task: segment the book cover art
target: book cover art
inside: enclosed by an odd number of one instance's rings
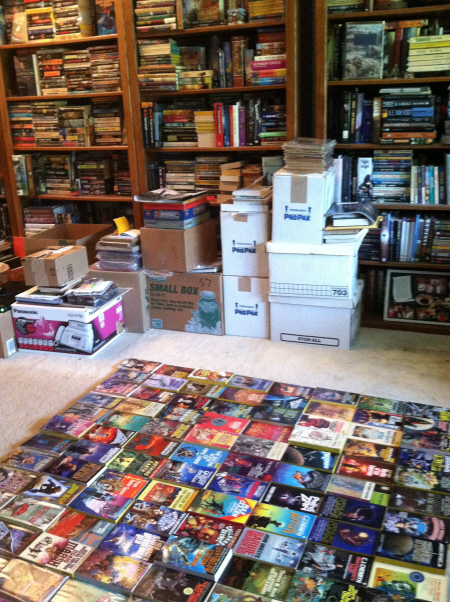
[[[336,403],[346,405],[356,406],[358,399],[359,395],[354,393],[340,391],[328,389],[320,388],[315,388],[310,395],[310,399],[314,401],[322,401],[330,403]]]
[[[314,492],[300,490],[296,487],[293,487],[277,484],[270,483],[262,500],[265,503],[302,512],[307,512],[313,514],[317,514],[319,510],[323,497],[322,495]]]
[[[180,389],[180,393],[184,394],[205,396],[211,398],[217,398],[217,393],[223,389],[223,385],[208,385],[199,383],[195,383],[191,381],[189,381]]]
[[[18,494],[31,485],[35,480],[37,475],[32,473],[28,473],[17,468],[0,465],[0,491],[7,493]]]
[[[308,539],[312,542],[335,547],[358,554],[373,555],[379,532],[372,529],[364,527],[358,524],[349,524],[322,517],[317,517]]]
[[[279,441],[287,443],[292,432],[292,428],[258,422],[251,422],[245,430],[245,435],[275,441]]]
[[[438,454],[431,452],[417,450],[413,450],[406,448],[400,448],[397,464],[401,466],[436,472],[446,474],[444,475],[450,474],[450,456]]]
[[[110,380],[114,380],[122,382],[127,382],[139,384],[147,378],[147,374],[135,369],[121,369],[119,366],[119,369],[109,377]]]
[[[376,482],[388,484],[392,481],[394,473],[394,467],[390,464],[366,458],[342,455],[340,459],[338,466],[336,470],[336,474],[375,481]]]
[[[56,519],[65,511],[61,506],[38,500],[23,495],[19,495],[10,500],[8,504],[0,509],[0,519],[28,527],[38,531],[43,531],[53,524]]]
[[[73,456],[69,453],[65,453],[59,458],[54,460],[54,461],[51,465],[47,467],[46,472],[53,475],[71,479],[83,483],[87,483],[105,467],[103,465],[92,462],[85,461]]]
[[[148,377],[142,384],[143,387],[150,387],[164,390],[172,392],[179,392],[182,387],[187,383],[187,378],[180,378],[162,374],[154,373]]]
[[[288,383],[274,382],[269,390],[269,394],[273,397],[283,398],[300,397],[304,399],[302,400],[308,401],[313,390],[313,388],[289,384]]]
[[[143,490],[147,483],[146,479],[132,475],[114,472],[105,467],[101,473],[90,485],[91,489],[101,493],[112,493],[126,498],[133,499]]]
[[[132,589],[136,586],[149,568],[149,564],[143,561],[137,560],[124,556],[116,555],[109,551],[97,548],[92,553],[82,564],[77,571],[77,577],[83,580],[94,581],[106,588],[125,593],[130,593]]]
[[[303,553],[305,546],[305,542],[292,538],[279,535],[246,528],[242,534],[234,549],[234,553],[238,555],[244,556],[283,567],[295,569],[299,562]]]
[[[416,599],[421,599],[431,602],[444,602],[447,598],[447,578],[443,576],[420,570],[411,571],[411,568],[402,567],[383,562],[376,561],[373,565],[369,583],[369,588],[376,588],[377,591],[384,592],[395,595],[398,591],[409,593]]]
[[[68,437],[76,439],[83,436],[95,423],[94,421],[71,417],[60,415],[56,415],[45,424],[41,429],[41,431],[53,433],[59,433]]]
[[[140,430],[140,434],[149,435],[153,435],[161,437],[168,437],[179,440],[184,438],[191,428],[190,425],[171,420],[161,419],[157,418],[146,423]]]
[[[116,407],[114,411],[119,413],[123,413],[134,414],[151,418],[159,415],[163,407],[161,403],[147,401],[139,399],[130,398],[126,398],[121,401]]]
[[[352,421],[356,411],[355,407],[340,405],[317,401],[310,401],[305,411],[308,415],[329,420],[346,421]]]
[[[171,460],[178,461],[206,468],[219,468],[229,455],[228,452],[222,451],[188,443],[181,443],[174,453],[171,456]]]
[[[265,596],[261,596],[258,594],[254,594],[229,587],[219,583],[214,588],[211,594],[210,599],[211,602],[274,602]]]
[[[162,436],[138,433],[126,444],[126,450],[157,457],[166,458],[170,456],[178,447],[178,443]]]
[[[113,522],[117,522],[131,504],[133,499],[113,493],[101,493],[91,488],[87,488],[82,492],[72,501],[68,504],[68,508],[96,517],[105,519]]]
[[[203,515],[210,516],[241,524],[245,524],[248,519],[257,502],[248,499],[214,491],[205,490],[200,492],[197,496],[191,503],[188,509],[189,512],[197,513]]]
[[[101,421],[101,425],[135,432],[139,431],[149,422],[150,418],[146,416],[142,416],[134,414],[120,412],[114,411]]]
[[[56,595],[52,598],[52,602],[127,602],[127,596],[117,593],[108,592],[101,587],[99,587],[73,579],[68,579],[58,591]]]
[[[122,523],[159,535],[167,536],[175,533],[184,520],[187,515],[184,512],[167,507],[144,501],[136,500],[122,518]]]
[[[357,554],[311,542],[308,542],[306,546],[302,559],[299,566],[300,571],[360,586],[365,586],[368,581],[372,564],[372,560],[366,556]]]
[[[23,527],[15,526],[12,524],[8,524],[0,520],[0,554],[2,553],[6,555],[19,555],[37,536],[36,532]]]
[[[290,584],[293,574],[292,570],[243,557],[235,556],[230,564],[229,568],[226,575],[221,581],[222,585],[272,599],[279,600],[284,600]]]
[[[360,409],[371,410],[390,413],[404,415],[408,412],[408,403],[400,401],[383,398],[360,395],[358,401],[358,408]]]
[[[301,466],[296,466],[292,464],[287,464],[280,462],[274,475],[273,476],[273,481],[280,484],[294,486],[300,489],[309,489],[323,492],[326,488],[331,475],[312,468],[308,468]]]
[[[348,437],[359,440],[372,442],[377,444],[393,446],[394,447],[399,447],[402,440],[402,432],[385,428],[378,428],[353,424],[348,433]]]
[[[450,438],[441,434],[423,434],[412,431],[404,431],[401,443],[402,447],[425,449],[434,450],[438,452],[450,452]]]
[[[447,419],[443,420],[436,418],[421,416],[413,416],[407,415],[404,419],[403,429],[408,432],[419,433],[423,435],[450,435],[450,423]],[[444,418],[449,418],[446,414]]]
[[[48,435],[40,432],[24,442],[20,447],[25,449],[32,448],[46,452],[53,453],[58,455],[67,449],[73,442],[73,440],[53,435]]]
[[[119,404],[122,400],[122,398],[99,393],[91,391],[76,401],[80,403],[91,404],[111,410]]]
[[[384,49],[384,22],[360,22],[358,23],[346,23],[345,31],[344,54],[344,74],[343,79],[379,79],[383,77],[383,69],[384,61],[383,57]]]
[[[29,449],[19,449],[1,462],[4,464],[11,467],[20,468],[41,472],[54,461],[55,457],[47,454]]]
[[[268,440],[251,437],[244,434],[240,434],[230,449],[234,453],[241,453],[274,460],[280,460],[284,454],[287,447],[287,443],[275,442]]]
[[[66,577],[51,570],[30,563],[14,557],[0,572],[0,595],[5,594],[15,600],[19,600],[22,602],[46,602],[65,581]]]
[[[169,376],[177,378],[187,379],[194,369],[190,368],[183,367],[167,364],[163,364],[155,370],[154,374]]]
[[[244,476],[253,479],[258,479],[262,481],[271,481],[279,463],[277,461],[239,453],[229,453],[220,467],[221,472],[226,472],[231,474]]]
[[[82,544],[48,533],[41,533],[19,556],[24,560],[36,563],[73,576],[78,567],[91,552],[93,548],[84,544]]]
[[[167,405],[160,411],[159,418],[181,422],[193,425],[197,423],[204,413],[193,409],[185,408],[181,406],[175,406]]]
[[[211,406],[214,403],[209,397],[179,393],[175,395],[168,405],[176,407],[184,408],[192,410],[200,410],[207,411]]]
[[[230,387],[235,387],[243,389],[251,389],[251,390],[267,394],[270,388],[273,384],[273,381],[261,379],[239,375],[235,375],[229,380],[228,385]]]
[[[176,536],[194,538],[199,540],[229,548],[233,548],[243,531],[243,529],[239,524],[229,522],[208,516],[190,514],[186,514],[184,520],[176,532]]]
[[[450,493],[450,479],[448,475],[444,476],[433,471],[429,471],[405,466],[398,466],[395,473],[394,482],[399,485],[416,489],[421,489],[429,491],[433,491],[446,493]]]
[[[134,431],[122,429],[114,427],[108,427],[102,424],[98,424],[88,431],[84,437],[82,438],[87,440],[106,444],[114,446],[123,446],[135,435]]]
[[[297,422],[295,430],[302,428],[314,429],[315,431],[322,430],[337,434],[346,434],[350,428],[351,424],[350,422],[339,420],[326,419],[319,417],[315,417],[304,412],[301,417]]]
[[[160,362],[153,361],[141,360],[133,358],[128,358],[121,363],[119,367],[122,369],[136,370],[142,373],[150,374],[162,365]]]
[[[65,505],[80,493],[84,489],[84,485],[70,481],[61,477],[56,477],[52,475],[42,475],[33,484],[33,486],[24,491],[24,495],[44,501],[55,502],[62,505]]]
[[[138,387],[136,383],[124,381],[124,382],[119,381],[113,378],[109,378],[97,385],[93,392],[98,393],[108,394],[112,396],[127,397],[131,393]]]
[[[439,420],[448,421],[449,419],[449,413],[448,408],[443,407],[439,406],[435,406],[430,404],[423,404],[416,402],[405,402],[406,410],[404,413],[405,415],[410,416],[425,417]]]
[[[208,485],[210,490],[245,498],[251,500],[259,501],[262,497],[267,487],[267,482],[253,479],[244,476],[240,476],[227,472],[218,472],[216,476],[212,479]]]
[[[171,535],[161,550],[155,557],[155,564],[183,569],[185,571],[196,574],[212,580],[217,580],[230,560],[232,553],[230,549],[196,539],[187,537],[182,537]]]
[[[186,511],[196,496],[197,496],[198,490],[188,487],[177,485],[178,486],[153,479],[139,496],[140,501],[150,502],[162,506],[166,506],[170,508],[182,511]]]
[[[409,591],[409,588],[406,588],[404,592],[402,590],[394,592],[395,591],[387,592],[380,589],[370,588],[366,588],[364,595],[364,602],[425,602],[417,598]]]
[[[229,387],[223,387],[218,395],[219,399],[245,405],[252,406],[260,406],[266,398],[266,394],[249,389],[237,389]]]
[[[237,435],[233,435],[211,427],[196,425],[191,430],[185,438],[186,442],[202,445],[208,445],[229,450],[237,438]]]
[[[383,527],[385,531],[433,541],[444,543],[450,542],[450,522],[434,516],[423,515],[388,509]]]
[[[445,543],[414,538],[409,535],[382,531],[380,537],[375,553],[376,557],[387,558],[395,564],[399,562],[404,563],[412,568],[416,566],[425,568],[433,571],[445,573],[447,550],[447,546]]]
[[[110,551],[117,555],[126,556],[138,560],[142,560],[147,562],[151,562],[156,554],[163,546],[168,538],[125,524],[119,524],[108,534],[100,545],[101,549]]]
[[[283,508],[265,503],[258,503],[255,508],[247,523],[248,527],[298,539],[307,539],[314,522],[315,516],[307,513],[291,510],[287,508]]]
[[[58,520],[53,525],[48,531],[48,533],[94,547],[98,547],[104,537],[110,533],[114,526],[112,523],[94,518],[72,510],[66,510]]]
[[[232,435],[238,435],[242,433],[250,423],[250,421],[245,419],[232,417],[208,411],[202,416],[198,422],[197,426],[204,428],[208,428],[218,430],[218,431]]]
[[[385,506],[378,505],[362,500],[358,500],[342,497],[337,495],[327,494],[324,499],[319,513],[322,517],[354,523],[358,525],[378,529],[382,528],[386,510]]]
[[[154,602],[179,602],[205,602],[208,597],[211,590],[212,584],[209,580],[182,572],[173,570],[163,566],[153,565],[146,573],[133,592],[137,596],[141,596],[145,600],[151,600]],[[141,600],[141,598],[136,598],[136,602]]]
[[[167,460],[164,464],[158,471],[156,475],[159,479],[183,485],[189,485],[196,488],[204,488],[216,472],[216,468],[211,468],[196,466],[190,463],[176,461],[174,460]]]
[[[368,501],[374,504],[385,506],[388,504],[390,493],[390,487],[375,482],[362,480],[335,474],[331,476],[326,492]]]
[[[174,398],[174,393],[157,388],[141,386],[133,391],[132,399],[138,399],[146,401],[150,401],[165,404],[169,402]]]
[[[215,371],[203,369],[197,369],[192,371],[188,378],[191,381],[196,382],[202,384],[210,384],[214,385],[220,383],[226,385],[230,380],[233,375],[233,373],[222,371]]]
[[[286,602],[296,602],[305,599],[311,602],[337,601],[356,602],[362,599],[362,593],[361,589],[351,584],[346,584],[337,582],[331,579],[328,579],[319,575],[312,575],[308,572],[296,571],[290,585],[286,598]]]
[[[81,439],[72,444],[69,451],[65,453],[62,457],[66,457],[69,455],[74,458],[90,462],[94,462],[100,464],[105,464],[111,461],[118,453],[122,451],[119,446],[113,446],[98,442]]]
[[[129,467],[135,462],[137,458],[141,457],[143,459],[149,457],[142,454],[125,449],[121,449],[117,456],[112,460],[108,464],[108,469],[116,472],[129,473]]]
[[[302,410],[296,410],[287,408],[275,407],[264,403],[261,406],[251,409],[249,417],[250,417],[252,421],[258,421],[271,424],[276,424],[293,427],[302,414]]]
[[[144,454],[136,454],[132,452],[135,456],[134,460],[129,464],[128,468],[115,471],[113,467],[109,465],[110,470],[140,477],[148,480],[154,477],[164,464],[166,463],[167,459],[149,456]]]
[[[248,406],[222,400],[214,400],[210,408],[211,412],[237,418],[250,419],[251,417],[252,408]]]
[[[296,445],[310,447],[314,449],[320,449],[325,451],[329,451],[333,453],[340,452],[345,444],[346,436],[339,432],[318,428],[313,428],[296,424],[293,430],[289,442],[292,445]]]
[[[368,457],[388,463],[394,463],[397,461],[398,449],[394,447],[356,439],[348,438],[342,451],[343,454],[347,456]]]
[[[80,402],[76,402],[61,414],[62,416],[77,420],[81,419],[88,420],[93,422],[97,422],[103,417],[107,415],[111,410],[97,406],[93,404],[88,404]]]
[[[335,466],[339,455],[328,451],[312,449],[305,447],[289,445],[284,454],[281,460],[285,463],[289,463],[310,468],[317,468],[317,469],[331,472]]]
[[[15,496],[12,494],[4,492],[0,492],[0,509],[1,509],[9,503]]]
[[[387,428],[395,430],[402,430],[403,422],[403,415],[387,413],[373,410],[369,410],[358,408],[355,413],[352,421],[355,423],[382,428]]]
[[[393,485],[389,503],[389,507],[410,512],[417,512],[427,514],[434,516],[450,517],[450,497],[445,495],[428,492],[429,491],[417,490]]]
[[[297,396],[290,396],[280,395],[269,393],[265,397],[262,404],[264,407],[269,406],[279,409],[283,409],[301,412],[303,412],[308,405],[309,395],[306,398],[301,395]]]

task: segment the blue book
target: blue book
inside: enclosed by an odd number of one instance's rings
[[[170,229],[185,230],[191,228],[207,221],[211,218],[209,212],[200,215],[186,220],[181,221],[167,220],[152,220],[144,219],[144,226],[150,228]]]
[[[189,443],[182,443],[171,457],[170,459],[173,460],[202,467],[211,468],[219,468],[225,460],[228,455],[228,452],[221,450],[203,447],[202,446]]]
[[[268,485],[267,481],[256,480],[248,477],[226,472],[219,472],[209,484],[208,486],[209,490],[244,498],[252,500],[260,501],[266,490]]]
[[[229,105],[224,105],[222,114],[223,120],[223,124],[224,146],[226,147],[230,147],[230,122],[229,109]]]
[[[171,459],[165,463],[156,475],[158,479],[160,479],[182,485],[188,485],[201,489],[205,488],[210,480],[216,472],[216,468],[203,467],[183,462],[175,461]]]
[[[209,203],[205,203],[187,209],[173,210],[158,210],[154,209],[148,210],[144,210],[144,219],[151,220],[166,220],[183,221],[200,215],[209,209]]]
[[[232,46],[231,42],[223,42],[222,46],[223,46],[224,53],[225,73],[226,87],[233,87],[233,80],[232,57]]]
[[[130,525],[118,524],[114,529],[103,541],[100,546],[100,549],[112,552],[116,555],[130,557],[136,560],[142,560],[147,562],[151,562],[156,554],[163,546],[167,538],[135,527]]]

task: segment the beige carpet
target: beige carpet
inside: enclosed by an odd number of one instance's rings
[[[55,355],[51,356],[20,352],[7,360],[0,360],[0,458],[38,430],[50,417],[64,409],[110,374],[121,360],[128,357],[156,360],[188,367],[200,367],[219,369],[301,385],[325,387],[408,401],[431,403],[450,407],[450,337],[381,330],[362,329],[356,349],[349,352],[326,349],[317,349],[256,339],[233,337],[221,337],[164,331],[149,331],[146,335],[124,334],[94,359]]]

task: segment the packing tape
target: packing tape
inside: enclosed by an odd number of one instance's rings
[[[248,221],[248,217],[246,214],[236,213],[237,214],[233,214],[233,217],[234,221],[241,222],[246,222]]]
[[[307,176],[301,175],[297,175],[293,174],[291,177],[291,196],[290,203],[307,203]]]
[[[239,277],[238,280],[238,288],[239,292],[251,292],[252,287],[251,284],[251,278],[249,277]]]

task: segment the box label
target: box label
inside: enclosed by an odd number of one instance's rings
[[[328,285],[297,284],[293,283],[277,283],[272,281],[270,284],[270,292],[271,294],[300,296],[330,298],[340,298],[349,297],[349,287],[335,287]]]
[[[296,343],[312,345],[325,346],[338,347],[340,343],[339,339],[335,338],[321,337],[305,335],[297,335],[293,334],[281,333],[280,336],[280,340],[284,342],[292,342]]]

